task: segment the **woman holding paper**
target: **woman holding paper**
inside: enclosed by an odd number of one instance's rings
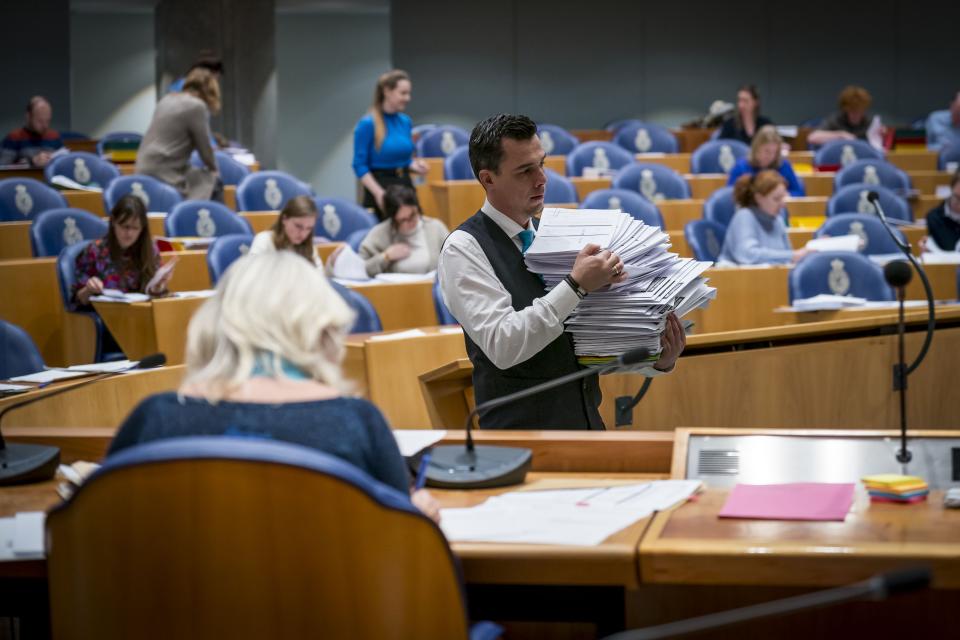
[[[781,214],[787,194],[786,181],[774,170],[765,170],[753,175],[742,175],[734,185],[734,199],[739,208],[731,220],[727,229],[719,261],[743,265],[760,264],[786,264],[797,261],[809,253],[809,249],[792,250]]]
[[[767,125],[759,129],[753,138],[749,156],[741,159],[736,163],[729,174],[728,185],[735,184],[739,177],[746,174],[753,175],[763,170],[770,169],[778,172],[786,182],[789,195],[795,197],[802,197],[806,195],[804,187],[797,177],[789,160],[782,157],[783,141],[773,125]]]
[[[252,255],[288,250],[312,262],[315,266],[322,267],[322,263],[314,243],[314,234],[318,213],[314,200],[308,196],[302,195],[290,199],[280,213],[272,228],[259,233],[255,236],[248,253]]]
[[[121,197],[110,212],[108,233],[105,237],[92,242],[76,258],[76,281],[71,295],[80,305],[88,305],[92,296],[100,295],[106,290],[118,290],[122,292],[142,292],[156,296],[163,295],[172,272],[170,264],[160,268],[160,257],[154,246],[149,229],[146,208],[141,199],[133,195]]]
[[[351,388],[341,373],[345,336],[355,316],[322,273],[288,251],[277,251],[238,259],[218,282],[216,293],[197,310],[189,324],[186,352],[186,377],[178,392],[163,392],[143,400],[125,420],[109,448],[108,455],[137,444],[162,439],[201,435],[275,439],[314,448],[341,458],[386,485],[410,495],[413,503],[436,521],[440,516],[436,504],[425,490],[414,490],[394,437],[381,412],[369,401],[347,395]]]

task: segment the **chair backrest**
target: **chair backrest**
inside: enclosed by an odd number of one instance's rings
[[[432,290],[435,309],[439,325],[446,325],[459,324],[448,308],[444,303],[440,286],[439,279],[434,281]]]
[[[815,167],[826,166],[840,166],[844,167],[857,161],[866,159],[883,160],[885,155],[863,140],[834,140],[824,144],[814,155],[814,163]]]
[[[548,155],[566,155],[581,143],[578,138],[565,129],[557,125],[549,124],[537,124],[537,133],[540,139],[544,152]]]
[[[207,250],[207,263],[211,284],[215,286],[224,273],[235,260],[248,253],[253,240],[252,236],[248,234],[231,234],[217,237]]]
[[[134,132],[110,132],[101,137],[97,143],[97,151],[98,155],[103,156],[112,150],[134,150],[138,148],[143,138],[142,134]]]
[[[109,214],[119,199],[129,194],[139,197],[144,203],[149,212],[169,212],[179,203],[183,200],[181,194],[171,186],[150,176],[137,174],[118,177],[105,188],[103,194],[105,210]]]
[[[566,157],[566,174],[569,178],[582,176],[585,167],[592,167],[602,171],[615,171],[634,161],[634,155],[612,142],[592,141],[577,145]]]
[[[308,186],[289,174],[279,171],[260,171],[251,173],[243,179],[237,188],[236,194],[238,211],[270,211],[282,209],[291,198],[301,195],[312,195]]]
[[[0,319],[0,380],[33,373],[43,370],[45,365],[42,357],[32,338],[21,327]]]
[[[636,118],[628,118],[624,119],[620,119],[609,122],[604,126],[605,130],[613,134],[615,134],[621,129],[632,124],[642,124],[642,121]]]
[[[885,281],[882,269],[868,258],[858,253],[850,252],[815,252],[808,255],[792,268],[789,277],[789,298],[791,303],[796,299],[803,299],[822,294],[845,295],[864,298],[875,301],[894,301],[894,293]]]
[[[214,152],[217,168],[224,185],[239,185],[245,177],[251,173],[251,169],[237,161],[229,154],[223,151],[217,150]],[[193,166],[202,167],[204,164],[198,153],[195,151],[191,154],[190,161]]]
[[[228,637],[239,640],[284,636],[314,636],[334,638],[467,638],[467,623],[464,592],[458,566],[440,529],[411,505],[409,498],[332,455],[290,443],[248,438],[194,437],[155,441],[114,454],[69,500],[52,510],[47,519],[49,592],[52,630],[55,638],[97,638]],[[76,588],[77,576],[83,576],[83,588]]]
[[[319,215],[314,233],[318,236],[323,236],[335,241],[345,241],[349,235],[358,230],[370,230],[377,222],[376,217],[364,208],[354,203],[338,198],[316,198],[315,201]]]
[[[943,148],[940,152],[938,158],[938,169],[942,171],[944,170],[948,170],[948,164],[953,163],[960,165],[960,144]]]
[[[702,219],[689,221],[684,228],[684,234],[687,242],[697,260],[716,262],[722,250],[726,230],[725,226],[709,220]]]
[[[231,234],[253,235],[253,231],[249,222],[244,218],[238,215],[221,203],[207,200],[192,200],[178,203],[166,217],[164,223],[164,234],[169,237],[213,237]]]
[[[31,245],[34,257],[49,257],[58,256],[65,247],[88,240],[104,237],[107,233],[109,226],[107,220],[84,210],[72,208],[49,209],[35,217],[30,226]]]
[[[57,258],[57,271],[61,297],[65,308],[69,312],[76,311],[78,307],[72,298],[72,287],[77,282],[76,267],[76,260],[78,255],[85,250],[92,240],[92,239],[65,246],[60,252]]]
[[[377,332],[382,331],[382,324],[376,310],[367,298],[360,293],[352,289],[346,287],[337,282],[331,280],[330,283],[353,310],[357,316],[354,324],[349,333],[356,333]]]
[[[738,140],[728,139],[719,139],[705,142],[694,151],[691,157],[691,172],[695,174],[712,173],[729,174],[736,162],[742,158],[749,156],[751,147]]]
[[[658,125],[641,122],[633,122],[618,129],[614,137],[614,142],[632,153],[677,153],[679,148],[678,142],[674,134],[667,129]]]
[[[828,201],[826,214],[828,217],[842,213],[860,213],[875,215],[876,211],[875,207],[868,199],[868,195],[872,190],[878,194],[881,207],[888,218],[897,219],[903,221],[913,221],[913,214],[912,209],[906,200],[885,187],[878,185],[850,184],[836,191]]]
[[[434,123],[426,123],[413,126],[411,130],[411,135],[415,141],[416,140],[427,132],[436,128],[438,126]]]
[[[815,237],[851,235],[858,235],[862,241],[860,252],[866,255],[895,254],[899,252],[898,246],[886,231],[881,221],[873,215],[853,213],[847,213],[830,216],[815,232]],[[904,235],[900,230],[894,227],[893,231],[902,242],[906,242]]]
[[[44,169],[45,180],[49,183],[54,176],[63,176],[83,185],[93,185],[104,188],[116,178],[120,176],[120,172],[114,164],[94,154],[86,152],[70,152],[51,161]]]
[[[64,208],[68,206],[66,200],[59,192],[39,181],[29,178],[11,178],[0,181],[0,222],[29,220],[43,211],[56,208]]]
[[[445,180],[472,180],[476,179],[471,166],[469,158],[469,146],[463,146],[458,148],[452,153],[445,158],[443,163]]]
[[[725,228],[729,225],[730,221],[737,210],[737,206],[733,198],[734,186],[726,186],[716,190],[705,200],[703,210],[703,218],[712,222],[719,224]]]
[[[663,200],[690,198],[690,189],[688,184],[682,176],[672,169],[660,164],[635,162],[622,168],[614,177],[612,183],[612,188],[627,189],[639,193],[652,202],[657,202]]]
[[[418,156],[423,158],[430,157],[447,157],[460,147],[469,144],[469,133],[462,128],[450,125],[439,125],[434,128],[422,134],[416,144]]]
[[[359,252],[360,247],[369,232],[369,229],[366,228],[362,229],[358,229],[350,233],[347,237],[345,241],[355,252]]]
[[[634,191],[623,189],[606,189],[590,192],[579,207],[583,209],[619,209],[629,214],[634,218],[652,226],[664,227],[662,215],[654,204]]]
[[[568,178],[546,167],[545,172],[547,181],[545,187],[544,203],[548,204],[561,204],[578,203],[579,197],[576,188]]]
[[[871,185],[881,185],[895,191],[908,191],[911,187],[911,181],[908,175],[897,167],[883,160],[866,159],[856,161],[843,167],[835,176],[835,190],[847,185],[859,183]]]

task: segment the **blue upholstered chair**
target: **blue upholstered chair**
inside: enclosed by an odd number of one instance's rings
[[[364,228],[362,229],[358,229],[350,233],[347,237],[345,241],[351,248],[353,251],[358,252],[363,241],[369,232],[369,228]]]
[[[72,152],[54,159],[44,168],[44,178],[49,183],[54,176],[63,176],[82,185],[94,185],[104,189],[114,179],[120,176],[120,172],[114,164],[94,154],[86,152]]]
[[[245,177],[252,172],[248,167],[237,161],[229,154],[223,151],[214,150],[215,160],[222,182],[226,185],[239,185]],[[198,153],[195,151],[191,154],[190,161],[193,166],[201,167],[205,166]]]
[[[634,218],[652,226],[664,229],[664,222],[661,214],[655,205],[635,191],[624,189],[605,189],[590,192],[579,207],[583,209],[619,209],[629,214]]]
[[[614,143],[635,154],[640,153],[677,153],[679,148],[678,142],[675,136],[666,128],[656,125],[637,121],[625,125],[618,129],[614,136]]]
[[[103,195],[105,211],[109,214],[119,199],[130,194],[138,196],[144,203],[149,212],[169,212],[184,199],[175,188],[155,178],[145,175],[135,174],[120,177],[115,179],[105,188]]]
[[[613,172],[634,161],[634,155],[617,145],[610,142],[596,141],[590,141],[579,145],[566,156],[566,174],[569,178],[582,176],[585,167],[593,167],[605,171]]]
[[[463,146],[458,148],[444,159],[443,165],[444,169],[444,180],[474,180],[475,176],[472,169],[469,158],[469,146]]]
[[[875,206],[867,200],[867,196],[872,190],[878,194],[881,207],[888,218],[904,221],[914,221],[912,209],[906,200],[885,187],[878,185],[850,184],[836,191],[828,201],[826,214],[828,217],[842,213],[863,213],[871,215],[875,215]]]
[[[885,161],[870,159],[856,161],[845,166],[836,173],[834,186],[835,190],[850,184],[858,184],[881,185],[891,190],[906,192],[911,188],[911,181],[908,175],[897,167]]]
[[[736,162],[742,158],[749,156],[750,150],[749,146],[740,141],[731,139],[719,139],[706,142],[698,147],[691,156],[691,172],[695,174],[714,173],[729,174]]]
[[[0,222],[20,221],[29,220],[45,210],[57,208],[67,208],[67,203],[63,196],[56,190],[39,181],[29,178],[11,178],[0,181]]]
[[[420,158],[435,157],[447,157],[460,147],[469,144],[469,133],[460,127],[448,125],[440,125],[421,135],[416,144],[417,154]]]
[[[415,141],[426,133],[436,128],[438,126],[434,123],[426,123],[413,126],[411,130],[411,135]]]
[[[642,121],[636,118],[628,118],[624,119],[620,119],[609,122],[604,126],[605,130],[613,134],[615,134],[624,127],[634,124],[642,124]]]
[[[243,179],[237,188],[236,194],[238,211],[272,211],[282,209],[291,198],[302,195],[313,196],[308,185],[300,181],[291,175],[280,171],[261,171],[251,173]]]
[[[831,215],[815,233],[815,237],[853,235],[860,236],[864,243],[859,252],[866,255],[896,254],[900,251],[896,243],[890,237],[879,218],[873,215],[853,213]],[[902,242],[906,242],[906,238],[898,228],[892,230]]]
[[[960,166],[960,145],[953,145],[955,146],[946,147],[941,150],[938,156],[938,169],[942,171],[947,169],[947,163],[956,163]]]
[[[539,137],[544,151],[547,155],[566,155],[574,149],[581,141],[568,131],[560,126],[549,124],[538,124],[537,131]]]
[[[49,512],[46,523],[51,624],[54,635],[113,639],[142,636],[145,617],[162,621],[163,630],[189,629],[189,636],[245,638],[312,635],[333,638],[439,638],[461,640],[492,640],[502,630],[489,622],[470,628],[460,568],[440,528],[411,504],[409,496],[383,484],[338,457],[292,443],[256,438],[198,436],[157,440],[115,453],[66,501]],[[185,587],[156,589],[158,582]],[[84,576],[84,589],[76,588],[77,576]]]
[[[884,160],[884,154],[863,140],[834,140],[824,144],[814,155],[814,163],[815,167],[828,166],[846,166],[860,160],[870,159],[875,160]]]
[[[438,321],[439,325],[450,325],[459,324],[456,319],[449,310],[445,303],[444,303],[440,287],[439,279],[434,281],[432,290],[433,298]]]
[[[252,227],[246,219],[238,215],[221,203],[213,201],[199,200],[191,200],[178,203],[166,217],[164,223],[164,234],[169,237],[213,237],[231,234],[253,235]]]
[[[211,285],[215,287],[219,280],[229,267],[235,260],[248,253],[253,239],[250,234],[231,234],[217,237],[207,250],[207,262]]]
[[[43,359],[36,345],[32,339],[23,329],[18,326],[0,319],[0,379],[7,379],[42,371],[45,367]]]
[[[85,250],[92,240],[86,240],[66,246],[62,249],[57,259],[57,272],[61,298],[67,313],[89,318],[93,324],[95,336],[95,342],[93,352],[93,357],[96,362],[119,359],[123,357],[121,353],[107,350],[105,345],[109,342],[106,338],[108,332],[102,320],[97,313],[88,307],[82,307],[75,302],[72,295],[72,290],[77,281],[76,266],[76,260],[78,255]]]
[[[562,204],[577,203],[579,199],[576,189],[572,182],[566,177],[546,167],[545,171],[547,182],[546,181],[544,200],[546,204]]]
[[[891,301],[895,299],[893,291],[885,281],[882,269],[868,258],[858,253],[848,252],[817,252],[809,254],[794,266],[789,275],[789,298],[791,303],[796,299],[803,299],[822,294],[845,295],[864,298],[874,301]]]
[[[660,164],[634,162],[622,168],[614,177],[612,183],[613,188],[632,190],[640,194],[652,202],[663,200],[680,199],[690,198],[690,190],[689,186],[682,176],[670,168]]]
[[[370,230],[377,222],[376,217],[364,208],[354,203],[338,198],[316,198],[315,201],[318,212],[318,219],[314,234],[326,237],[334,241],[345,241],[350,234],[358,230]]]
[[[97,143],[97,154],[102,157],[109,153],[113,148],[121,148],[126,149],[133,145],[139,146],[143,138],[142,134],[134,132],[110,132],[101,137]]]
[[[109,223],[105,219],[83,210],[71,208],[45,210],[33,219],[30,228],[31,243],[34,257],[57,257],[64,248],[76,243],[103,237],[107,234]]]
[[[733,196],[734,186],[726,186],[716,190],[708,197],[704,203],[703,212],[703,218],[721,225],[726,229],[729,225],[731,219],[739,208],[734,201]],[[785,225],[789,226],[789,212],[785,207],[780,214]]]
[[[381,321],[376,310],[367,298],[360,293],[332,280],[329,282],[356,314],[356,320],[349,333],[357,333],[378,332],[383,330]]]
[[[725,235],[726,227],[710,220],[701,219],[689,221],[684,228],[684,234],[687,242],[697,260],[716,262],[722,250]]]

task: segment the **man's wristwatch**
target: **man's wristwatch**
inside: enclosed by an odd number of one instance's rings
[[[580,285],[572,276],[568,274],[564,279],[580,299],[582,299],[589,293],[584,289]]]

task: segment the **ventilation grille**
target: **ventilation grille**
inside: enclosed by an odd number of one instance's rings
[[[699,475],[737,476],[740,471],[740,453],[736,450],[702,450],[699,452],[698,465],[698,469]]]

